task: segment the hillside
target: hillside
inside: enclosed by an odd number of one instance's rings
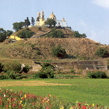
[[[22,58],[35,59],[39,59],[37,60],[44,59],[50,60],[54,59],[58,59],[58,58],[53,56],[51,52],[51,48],[59,44],[65,49],[69,59],[79,58],[80,59],[96,59],[98,58],[95,54],[96,49],[100,47],[105,47],[108,51],[109,49],[109,47],[105,45],[103,45],[99,43],[94,42],[94,41],[87,38],[72,38],[73,36],[73,32],[70,30],[66,30],[62,29],[62,30],[66,36],[71,36],[67,38],[47,38],[43,37],[37,38],[32,38],[25,40],[19,41],[12,43],[4,44],[6,43],[1,43],[0,46],[0,57]],[[45,30],[42,29],[41,31],[45,32],[50,31],[49,27],[47,31],[47,29]],[[36,28],[32,28],[31,30],[35,32],[36,30]],[[37,30],[37,34],[39,32],[41,32]]]

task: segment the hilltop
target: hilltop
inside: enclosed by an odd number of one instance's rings
[[[18,58],[22,59],[23,58],[32,59],[43,60],[41,59],[52,60],[59,59],[58,57],[54,57],[51,52],[51,48],[59,44],[61,45],[61,47],[65,49],[68,56],[67,55],[67,59],[87,59],[99,59],[97,58],[99,57],[95,56],[95,52],[97,48],[102,47],[106,48],[109,52],[109,47],[105,45],[101,44],[87,38],[74,38],[73,35],[74,32],[69,29],[59,29],[64,32],[65,38],[48,38],[43,36],[47,34],[47,33],[51,31],[51,28],[43,27],[42,27],[40,31],[38,27],[32,27],[30,28],[34,33],[34,35],[29,39],[19,41],[12,43],[7,43],[7,41],[0,43],[0,57],[14,58]],[[17,33],[22,31],[21,29],[20,31],[13,33],[13,35],[17,35]],[[41,37],[42,36],[44,37]],[[35,37],[37,38],[34,38]]]

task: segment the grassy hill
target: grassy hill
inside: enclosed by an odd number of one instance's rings
[[[23,58],[34,59],[41,60],[39,59],[50,60],[55,60],[59,58],[53,56],[51,52],[51,48],[59,44],[65,49],[68,56],[67,59],[73,59],[77,58],[82,59],[99,59],[97,58],[99,57],[95,56],[95,52],[97,48],[102,47],[106,48],[109,52],[109,46],[103,45],[87,38],[73,38],[73,31],[72,31],[69,29],[60,29],[62,30],[64,34],[67,38],[45,38],[44,36],[39,38],[33,38],[33,37],[29,39],[15,42],[13,43],[0,43],[0,57],[11,58]],[[29,28],[36,34],[33,35],[39,36],[44,34],[51,30],[51,29],[46,27],[42,27],[40,31],[38,27],[31,27],[33,28]],[[13,34],[15,35],[22,30],[19,31],[14,33]]]

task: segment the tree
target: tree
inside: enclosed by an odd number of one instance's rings
[[[13,32],[14,31],[8,30],[6,32],[6,36],[10,36]]]
[[[50,35],[52,38],[64,38],[64,35],[62,31],[61,30],[57,30],[57,32],[55,28],[53,29],[52,30],[52,31]]]
[[[23,22],[16,22],[14,23],[13,24],[13,28],[16,32],[17,31],[21,29],[23,28],[21,27],[23,27],[25,23]]]
[[[28,16],[26,20],[25,18],[25,25],[27,28],[30,24],[30,23]]]
[[[74,37],[77,38],[86,38],[87,37],[85,33],[81,34],[77,31],[74,31]]]
[[[55,48],[55,45],[52,49],[52,53],[54,56],[58,56],[56,57],[62,58],[66,57],[66,53],[65,49],[61,48],[61,45],[57,45]]]
[[[0,42],[3,42],[6,38],[6,31],[2,28],[0,28]]]
[[[35,20],[32,16],[31,20],[31,24],[34,25],[35,24]]]
[[[86,38],[87,37],[85,33],[81,34],[82,39],[83,38]]]
[[[47,25],[49,25],[49,27],[55,26],[56,25],[56,21],[53,19],[47,18],[47,21],[45,21],[46,26]]]
[[[30,38],[34,33],[28,28],[26,28],[17,34],[19,36],[17,37],[24,38]]]
[[[78,31],[75,31],[74,34],[75,39],[76,38],[80,38],[80,35]]]
[[[106,48],[103,48],[101,47],[97,49],[95,53],[95,55],[99,56],[100,57],[107,57],[108,55],[108,50],[107,52]]]

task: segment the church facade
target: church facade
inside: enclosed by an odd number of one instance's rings
[[[36,19],[36,22],[37,20],[36,26],[46,26],[45,23],[44,12],[42,10],[41,14],[39,11]],[[55,14],[54,16],[53,11],[49,17],[50,19],[54,19],[56,22],[56,26],[58,27],[59,26],[63,27],[67,27],[67,23],[63,17],[63,20],[57,20]]]

